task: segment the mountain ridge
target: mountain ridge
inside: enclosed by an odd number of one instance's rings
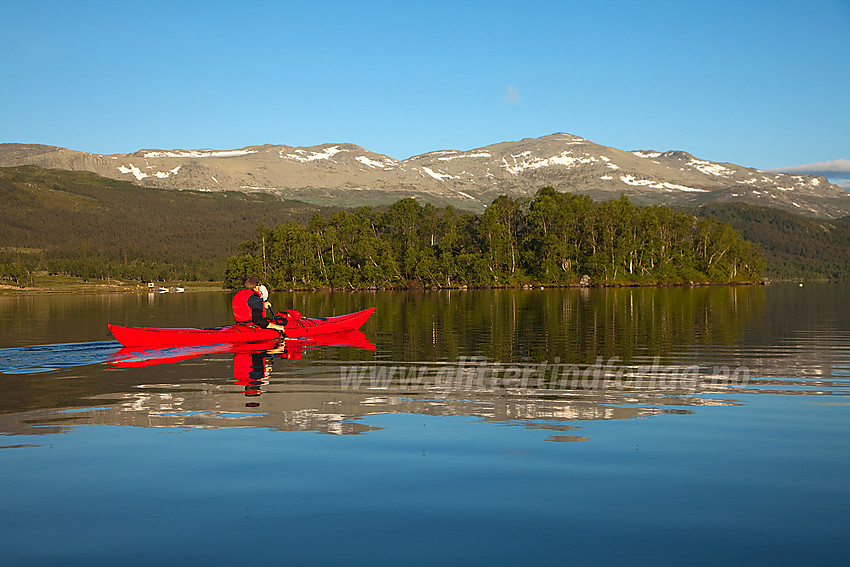
[[[683,150],[625,150],[604,146],[571,134],[557,133],[546,136],[498,143],[469,150],[438,150],[398,160],[351,143],[328,143],[307,147],[266,144],[227,150],[207,149],[141,149],[128,154],[100,155],[40,144],[0,144],[0,166],[35,165],[48,168],[89,171],[114,179],[127,180],[142,186],[179,190],[260,192],[317,205],[353,206],[387,204],[408,196],[441,206],[450,205],[479,213],[500,194],[516,197],[532,196],[541,188],[549,185],[560,191],[586,194],[599,201],[625,194],[638,205],[696,206],[718,202],[734,202],[773,207],[817,217],[836,218],[850,215],[850,194],[821,176],[768,172],[734,164],[702,160]]]

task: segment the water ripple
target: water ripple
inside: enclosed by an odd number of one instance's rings
[[[114,341],[100,341],[96,342],[53,344],[4,349],[0,349],[0,374],[35,374],[58,371],[69,368],[105,362],[120,349],[120,344]]]

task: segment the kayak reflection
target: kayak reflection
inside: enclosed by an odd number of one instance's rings
[[[305,351],[323,346],[344,347],[353,347],[359,350],[375,350],[375,345],[367,339],[364,333],[358,330],[351,330],[336,333],[305,338],[245,343],[227,343],[212,345],[159,348],[123,347],[110,357],[108,363],[111,367],[120,368],[142,367],[173,363],[217,353],[234,353],[234,375],[236,375],[236,355],[245,355],[249,357],[254,354],[293,360],[302,358]],[[244,369],[245,363],[240,359],[239,363]]]
[[[353,330],[334,334],[315,337],[311,339],[297,339],[274,342],[266,342],[255,346],[263,346],[260,350],[247,349],[245,344],[234,345],[233,356],[233,374],[234,384],[243,388],[241,392],[247,397],[260,396],[262,384],[267,384],[271,375],[274,358],[278,358],[292,360],[301,359],[305,348],[314,348],[318,346],[341,346],[356,347],[360,350],[375,350],[375,345],[366,339],[364,333],[358,330]],[[246,404],[250,406],[259,404]]]

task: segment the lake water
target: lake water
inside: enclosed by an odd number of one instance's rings
[[[734,287],[319,293],[273,293],[276,308],[294,308],[313,316],[341,314],[372,306],[378,309],[357,337],[326,344],[292,340],[272,353],[216,348],[127,352],[111,339],[106,324],[209,327],[229,322],[229,293],[0,296],[0,555],[5,565],[232,564],[260,560],[276,564],[461,565],[553,564],[840,565],[850,564],[850,354],[849,285]]]

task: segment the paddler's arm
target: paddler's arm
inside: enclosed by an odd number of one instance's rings
[[[281,331],[285,330],[284,326],[272,322],[266,319],[263,315],[264,302],[262,300],[258,295],[253,295],[248,298],[248,305],[251,309],[252,315],[252,323],[262,328],[269,328]]]
[[[262,328],[269,328],[274,329],[280,331],[285,331],[285,327],[281,325],[272,322],[267,319],[263,316],[263,309],[252,309],[252,323]]]

